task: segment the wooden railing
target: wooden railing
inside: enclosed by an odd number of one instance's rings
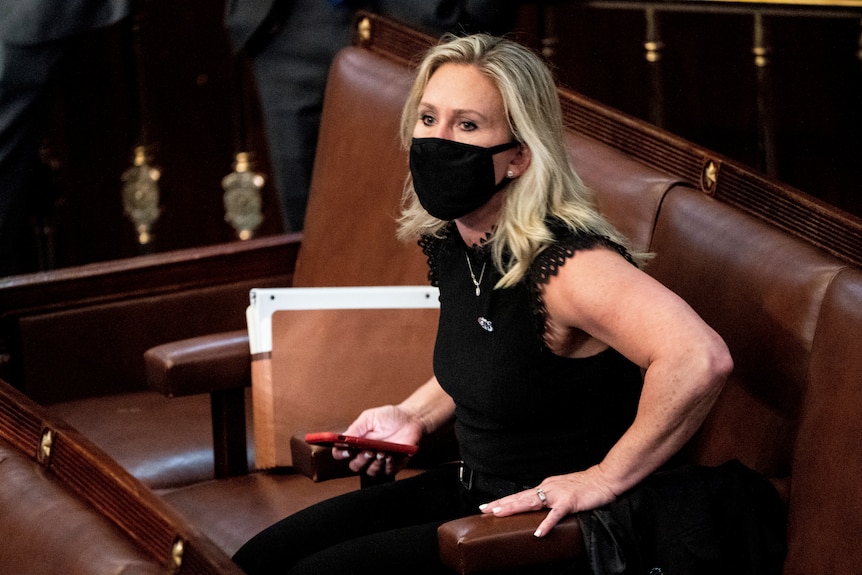
[[[539,11],[540,46],[571,88],[741,161],[774,178],[785,181],[857,215],[862,215],[862,76],[862,0],[654,0],[581,0],[549,3]],[[745,136],[721,137],[745,123]],[[607,42],[600,45],[576,38],[584,34]],[[690,32],[682,28],[691,23],[696,24]],[[709,38],[699,33],[711,28]]]

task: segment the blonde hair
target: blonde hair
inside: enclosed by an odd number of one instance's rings
[[[528,147],[531,153],[531,165],[522,175],[507,186],[503,211],[490,240],[494,264],[503,276],[497,287],[509,287],[524,278],[534,258],[553,241],[553,235],[547,226],[547,219],[554,216],[572,230],[606,237],[629,249],[628,243],[597,210],[590,192],[571,166],[563,142],[563,125],[556,85],[549,69],[531,50],[513,41],[484,34],[463,37],[445,36],[441,43],[429,50],[420,65],[401,117],[401,141],[404,148],[409,149],[414,128],[418,120],[418,106],[430,78],[439,67],[448,63],[472,65],[494,82],[500,91],[512,134],[517,141]],[[399,238],[406,240],[425,235],[439,235],[448,223],[431,216],[421,207],[409,177],[405,187],[402,213],[399,222]],[[643,254],[632,253],[634,258],[644,260]]]

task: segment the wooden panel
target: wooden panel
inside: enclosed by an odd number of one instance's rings
[[[270,237],[71,268],[46,273],[17,276],[0,280],[0,351],[0,371],[3,377],[40,401],[48,403],[78,397],[145,388],[143,352],[150,347],[173,340],[245,327],[244,313],[250,287],[290,286],[300,236],[295,234]]]

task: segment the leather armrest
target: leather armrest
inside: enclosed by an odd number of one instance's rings
[[[147,379],[149,386],[169,397],[181,396],[244,388],[251,385],[250,351],[247,330],[237,330],[192,338],[164,344],[147,350],[144,355]]]
[[[299,473],[304,475],[316,482],[325,481],[331,479],[356,475],[348,466],[348,460],[337,460],[332,457],[331,448],[317,445],[309,445],[301,436],[292,436],[290,442],[293,468]]]
[[[478,515],[447,522],[438,528],[438,541],[441,558],[444,564],[461,574],[479,573],[546,564],[573,559],[584,554],[584,547],[580,526],[575,516],[570,516],[561,521],[546,537],[536,538],[533,534],[547,512],[537,511],[501,518],[488,515]]]
[[[243,475],[248,472],[245,407],[245,388],[251,385],[251,361],[247,330],[237,330],[187,339],[161,345],[147,350],[144,355],[147,380],[150,387],[169,397],[210,393],[211,403],[215,478]]]

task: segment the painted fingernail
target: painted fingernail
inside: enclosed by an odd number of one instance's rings
[[[342,451],[342,456],[346,458],[350,457],[350,455],[351,455],[349,450],[346,450]]]
[[[497,513],[498,513],[503,509],[500,507],[496,507],[492,509],[492,512],[496,514]]]
[[[487,503],[479,505],[479,509],[480,511],[484,511],[488,506],[488,504]]]
[[[534,536],[538,538],[542,536],[542,531],[541,529],[538,529],[534,532]]]
[[[373,454],[369,452],[364,452],[363,454],[366,459],[371,459],[373,456]]]
[[[377,453],[376,456],[377,460],[381,460],[386,456],[382,453]]]

